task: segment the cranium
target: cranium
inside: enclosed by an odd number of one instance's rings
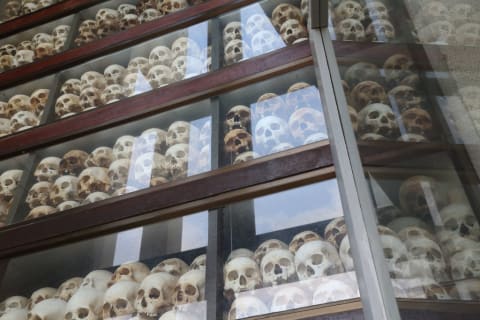
[[[31,112],[27,111],[21,111],[14,114],[10,121],[10,125],[11,129],[12,132],[16,132],[21,131],[25,129],[30,128],[39,124],[39,120],[35,114]]]
[[[68,79],[62,86],[60,90],[61,95],[66,94],[71,94],[79,96],[81,91],[81,81],[78,79]]]
[[[120,23],[120,29],[122,30],[126,30],[135,27],[139,22],[139,18],[137,14],[127,14],[123,16],[122,17]]]
[[[228,44],[231,41],[236,39],[241,40],[244,38],[243,34],[243,26],[241,22],[237,21],[233,21],[233,22],[228,23],[223,30],[223,39],[224,45]]]
[[[68,201],[63,202],[56,206],[56,209],[59,211],[63,211],[67,210],[80,206],[80,202],[70,200]]]
[[[0,175],[0,197],[6,201],[10,201],[13,197],[16,189],[19,183],[23,173],[23,170],[12,169],[14,170],[8,170],[4,172]]]
[[[338,40],[345,41],[364,41],[366,37],[365,30],[363,26],[359,20],[353,19],[344,19],[338,23],[335,27],[335,32]]]
[[[359,111],[366,106],[370,104],[377,103],[387,103],[387,96],[384,88],[379,84],[375,82],[371,81],[362,81],[355,86],[351,94],[353,106]]]
[[[103,74],[100,73],[95,71],[88,71],[84,73],[83,73],[80,79],[81,81],[81,89],[82,91],[87,88],[91,87],[95,88],[99,90],[103,90],[106,86],[106,80]]]
[[[367,18],[371,20],[371,21],[378,20],[387,20],[390,18],[389,14],[388,9],[385,4],[380,1],[374,1],[372,2],[367,2],[364,7],[364,12],[365,18]]]
[[[162,12],[152,8],[149,8],[142,12],[138,17],[138,22],[141,24],[157,19],[163,16]]]
[[[356,298],[359,296],[358,290],[355,289],[350,285],[344,281],[337,279],[322,278],[316,282],[317,288],[313,295],[313,304],[322,304],[334,302],[338,302],[344,300]]]
[[[279,31],[281,27],[288,19],[294,19],[303,24],[303,16],[299,8],[293,5],[286,3],[282,3],[275,7],[272,13],[272,22],[274,26]]]
[[[174,179],[186,177],[188,175],[189,153],[189,144],[179,143],[181,144],[176,144],[168,148],[165,155],[166,157],[167,166],[169,173]]]
[[[15,113],[22,111],[36,112],[30,103],[30,97],[26,95],[20,94],[18,94],[13,96],[8,100],[7,111],[7,113],[8,117],[12,117]]]
[[[126,186],[128,181],[129,175],[130,159],[119,159],[112,162],[109,168],[108,173],[111,183],[112,189],[117,190],[121,188]]]
[[[116,102],[124,98],[125,98],[124,90],[122,86],[118,84],[111,84],[113,85],[108,85],[103,91],[101,94],[101,104],[99,105],[106,104]],[[81,98],[82,100],[82,96],[81,94]]]
[[[442,247],[444,241],[449,241],[448,236],[453,243],[455,237],[462,238],[478,241],[480,240],[480,227],[478,221],[469,205],[462,203],[452,204],[445,207],[439,212],[442,219],[442,226],[438,228],[439,233],[437,235],[442,243]],[[452,255],[456,252],[449,252]]]
[[[140,262],[128,262],[121,265],[117,268],[112,276],[110,283],[118,283],[126,281],[133,281],[139,283],[141,283],[146,276],[150,273],[150,269],[144,264]]]
[[[79,27],[78,29],[80,34],[87,32],[96,33],[97,27],[97,22],[94,20],[90,20],[88,19],[81,22]]]
[[[398,126],[395,115],[392,110],[390,106],[380,103],[375,103],[368,105],[361,110],[358,115],[359,121],[359,133],[372,133],[381,135],[387,138],[393,137],[397,134],[398,130]]]
[[[36,114],[39,115],[44,109],[48,100],[50,90],[48,89],[38,89],[33,92],[30,97],[30,104],[33,109],[34,109]]]
[[[57,289],[50,287],[45,287],[34,291],[31,296],[30,299],[29,306],[29,310],[31,310],[39,303],[45,300],[53,298],[56,293]]]
[[[233,293],[237,293],[245,291],[249,291],[262,287],[262,279],[259,267],[253,259],[246,257],[236,257],[224,265],[224,295],[227,297],[233,295]]]
[[[345,73],[345,79],[352,88],[359,83],[363,81],[373,81],[378,83],[381,77],[379,69],[376,65],[372,63],[363,62],[359,62],[354,64],[347,69]]]
[[[103,319],[107,319],[119,317],[124,316],[132,316],[135,312],[135,300],[139,285],[136,281],[125,280],[116,283],[111,286],[105,293],[103,305]]]
[[[185,304],[199,301],[203,301],[205,298],[205,272],[200,270],[191,270],[186,273],[179,278],[174,290],[173,299],[173,303],[177,306]]]
[[[37,48],[40,44],[45,43],[49,43],[53,45],[53,42],[54,40],[52,35],[45,33],[38,33],[33,36],[32,41],[34,48]]]
[[[348,1],[342,1],[335,9],[335,14],[334,16],[337,21],[341,21],[347,19],[354,19],[360,21],[364,20],[365,18],[364,11],[362,10],[362,6],[356,1],[350,0],[346,0]]]
[[[413,61],[409,56],[402,54],[395,54],[388,58],[385,62],[383,66],[384,71],[386,80],[392,87],[396,86],[400,84],[407,79],[415,75],[414,70],[414,65]]]
[[[59,25],[53,29],[52,34],[53,38],[56,39],[63,38],[67,38],[69,34],[71,27],[68,25]]]
[[[397,237],[390,235],[384,234],[380,236],[387,265],[391,278],[405,278],[409,276],[409,269],[408,252],[406,246]]]
[[[317,133],[321,133],[326,132],[325,125],[324,117],[322,112],[312,108],[300,108],[293,113],[290,117],[288,123],[291,135],[293,136],[293,138],[302,143],[311,135]]]
[[[284,119],[288,119],[290,111],[282,97],[274,93],[265,93],[259,97],[255,106],[255,116],[260,119],[266,116],[276,116]]]
[[[156,152],[147,152],[149,153],[144,153],[135,159],[134,168],[134,175],[136,182],[140,183],[141,187],[149,187],[151,183],[151,179],[161,177],[167,179],[169,175],[169,173],[166,160],[164,156]]]
[[[433,126],[432,119],[429,113],[423,109],[417,108],[411,108],[402,113],[402,121],[405,128],[408,133],[418,134],[423,135],[430,136],[432,132]]]
[[[135,148],[142,153],[149,152],[156,152],[164,155],[167,148],[167,132],[163,130],[156,128],[151,128],[144,131],[137,139]]]
[[[34,50],[34,46],[32,41],[28,40],[24,40],[26,41],[23,41],[16,45],[18,46],[16,48],[18,53],[19,50],[29,50],[33,51]],[[0,49],[1,51],[1,46]]]
[[[80,104],[80,99],[78,95],[68,93],[62,95],[56,100],[55,109],[55,113],[60,117],[70,113],[76,113],[84,111]]]
[[[294,257],[292,253],[287,249],[277,248],[279,249],[273,249],[267,252],[261,261],[260,268],[262,273],[262,277],[264,285],[273,286],[291,282],[297,280],[297,276],[295,270]]]
[[[203,67],[203,62],[199,59],[193,56],[177,56],[172,62],[171,69],[173,76],[174,80],[179,81],[183,79],[187,79],[198,75],[202,73]]]
[[[38,9],[53,5],[56,1],[54,0],[39,0],[38,3],[38,4],[40,8]]]
[[[57,299],[51,298],[53,299],[47,299],[40,302],[34,305],[31,310],[28,314],[28,320],[34,320],[38,319],[41,320],[59,320],[63,319],[65,312],[67,303],[61,299]]]
[[[17,48],[12,44],[6,44],[1,46],[0,47],[0,55],[8,55],[15,56],[16,52],[17,52]]]
[[[281,143],[290,142],[290,136],[287,123],[282,119],[278,117],[274,116],[268,116],[263,118],[256,124],[254,137],[257,145],[266,152],[268,152],[274,147]]]
[[[299,248],[305,244],[305,243],[316,240],[321,240],[321,237],[316,233],[312,231],[304,231],[295,235],[291,241],[289,245],[289,249],[292,254],[295,254]]]
[[[197,58],[201,57],[201,50],[199,46],[196,41],[190,38],[184,37],[179,37],[172,43],[171,47],[171,51],[173,55],[173,59],[179,56],[188,56],[197,57]]]
[[[49,200],[49,196],[51,187],[51,183],[46,181],[42,181],[34,184],[30,189],[27,196],[26,201],[31,209],[32,209],[41,205],[48,205],[50,201]]]
[[[80,286],[80,287],[84,287],[91,288],[104,292],[108,289],[108,283],[112,277],[112,273],[108,271],[104,270],[94,270],[87,274],[83,280],[83,281]]]
[[[157,3],[157,8],[160,7],[160,9],[159,10],[165,14],[173,13],[174,12],[187,8],[189,5],[187,1],[185,0],[165,0]]]
[[[321,106],[320,96],[317,88],[305,82],[296,82],[288,88],[287,93],[285,100],[287,105],[292,109],[296,109],[308,107],[308,108],[319,109]]]
[[[113,9],[105,8],[101,8],[96,14],[95,18],[97,25],[97,33],[99,37],[104,37],[114,33],[120,29],[120,16],[119,12]]]
[[[121,16],[124,16],[128,14],[136,14],[137,12],[136,6],[132,4],[124,3],[126,4],[120,4],[117,9]]]
[[[104,77],[107,85],[118,84],[122,84],[123,79],[126,73],[126,69],[122,66],[117,64],[113,64],[104,69]]]
[[[152,269],[151,273],[159,273],[157,272],[167,273],[177,278],[181,276],[187,272],[189,267],[188,266],[184,261],[178,258],[169,258],[171,259],[166,259],[162,261],[156,266]]]
[[[138,73],[140,72],[143,76],[147,76],[148,72],[150,68],[149,60],[147,58],[143,57],[136,57],[132,59],[131,59],[129,63],[128,62],[127,71],[129,73]]]
[[[394,88],[388,92],[388,94],[391,103],[394,108],[398,108],[401,114],[402,113],[407,110],[413,108],[420,108],[422,103],[422,99],[416,91],[416,90],[409,86],[403,85],[399,85]]]
[[[302,39],[306,39],[308,36],[307,30],[305,26],[299,21],[295,19],[288,19],[281,25],[280,32],[281,35],[283,40],[288,44],[292,44],[296,41]]]
[[[21,13],[21,6],[20,2],[16,0],[12,0],[5,3],[4,9],[5,11],[5,17],[8,19],[14,18],[20,15]]]
[[[251,134],[244,129],[235,129],[230,131],[225,135],[224,140],[224,149],[226,152],[237,156],[242,153],[252,150],[252,139]]]
[[[88,157],[87,153],[81,150],[71,150],[64,154],[60,163],[60,173],[76,176],[83,170],[86,168],[85,161]]]
[[[53,182],[59,175],[59,168],[61,159],[57,157],[46,157],[40,161],[35,170],[34,175],[38,181],[44,181]]]
[[[263,14],[256,13],[247,18],[247,19],[245,28],[246,32],[250,39],[254,37],[253,36],[259,32],[266,30],[270,31],[274,31],[274,29],[272,23],[268,17],[264,14]]]
[[[174,73],[173,73],[171,68],[167,66],[163,65],[154,65],[149,71],[147,75],[147,78],[153,88],[159,88],[167,85],[174,82]]]
[[[418,37],[420,42],[424,43],[441,44],[445,44],[454,43],[455,29],[454,25],[449,22],[450,21],[438,21],[428,25],[419,30],[418,31]]]
[[[172,51],[168,47],[160,45],[152,49],[149,55],[149,63],[152,67],[158,65],[163,65],[169,67],[170,67],[171,64],[173,60],[173,55]]]
[[[236,39],[231,41],[225,46],[224,51],[224,59],[226,64],[229,65],[243,60],[253,56],[253,53],[249,45],[245,41]]]
[[[263,242],[259,245],[254,254],[255,261],[259,264],[260,264],[262,259],[265,255],[267,253],[271,250],[276,249],[287,249],[288,251],[288,245],[281,241],[276,239],[271,239]]]
[[[0,66],[2,70],[6,71],[16,67],[17,65],[17,63],[14,56],[5,54],[0,56]]]
[[[106,193],[110,191],[110,180],[108,174],[108,170],[103,167],[90,167],[83,170],[80,174],[78,178],[78,182],[77,186],[78,194],[81,199],[85,199],[89,194],[96,192],[104,192]]]
[[[198,129],[196,127],[185,121],[174,121],[169,127],[167,133],[166,141],[168,146],[172,146],[176,144],[183,143],[188,143],[191,137],[196,137]]]
[[[263,30],[256,33],[253,37],[251,41],[251,48],[253,52],[253,56],[250,52],[247,47],[243,46],[243,56],[239,59],[244,58],[242,59],[248,58],[270,52],[276,50],[285,46],[281,38],[276,32],[267,30]],[[225,50],[226,56],[229,48],[229,44],[228,43]],[[230,43],[240,43],[236,40],[234,40]],[[234,61],[236,62],[240,60]]]
[[[35,52],[32,50],[18,50],[14,58],[18,66],[20,66],[31,63],[34,61],[35,57]]]
[[[202,254],[194,259],[190,265],[190,270],[201,270],[206,271],[207,260],[206,259],[206,254]]]
[[[108,168],[111,164],[113,160],[113,152],[112,148],[108,147],[98,147],[92,151],[88,157],[85,161],[85,165],[89,167],[101,167]]]
[[[85,287],[81,287],[71,298],[68,302],[65,313],[65,320],[96,320],[101,318],[102,314],[103,300],[104,296],[104,292],[93,288]]]
[[[395,39],[396,35],[395,28],[389,20],[379,19],[380,20],[375,20],[371,22],[368,26],[365,31],[366,37],[369,41],[380,42],[389,42]]]
[[[337,248],[339,248],[341,242],[346,235],[347,233],[347,228],[346,226],[344,217],[339,217],[334,219],[325,227],[325,231],[324,238]]]
[[[269,311],[266,305],[258,298],[254,296],[239,296],[233,303],[228,313],[228,320],[233,320],[245,318],[265,314],[269,312]]]
[[[98,37],[96,33],[92,31],[84,31],[79,34],[74,41],[77,46],[81,46],[83,45],[91,42],[98,39]]]
[[[140,318],[158,317],[167,311],[170,310],[173,305],[172,298],[177,278],[166,272],[158,272],[160,273],[149,274],[142,282],[137,292],[135,303],[135,308]]]
[[[135,142],[135,137],[129,135],[125,135],[120,137],[116,140],[116,141],[113,147],[113,153],[114,157],[116,160],[121,159],[130,159],[131,155],[132,155],[133,149]]]
[[[3,301],[2,304],[3,306],[2,311],[4,314],[9,313],[15,310],[27,309],[28,301],[29,300],[25,297],[21,296],[11,296]]]
[[[38,59],[53,55],[55,52],[55,47],[53,42],[45,42],[43,43],[39,43],[35,48],[35,57]]]
[[[55,293],[55,298],[58,298],[68,302],[72,296],[76,293],[80,286],[83,280],[84,279],[80,277],[77,277],[69,279],[68,280],[62,283],[58,289],[56,295]]]
[[[410,267],[410,273],[414,276],[432,278],[439,282],[444,281],[448,281],[449,277],[447,271],[447,266],[441,249],[435,240],[424,237],[415,237],[417,238],[408,239],[405,243],[409,253]]]
[[[303,280],[322,277],[344,272],[343,266],[337,251],[333,245],[326,241],[320,240],[314,240],[306,243],[298,249],[295,255],[295,265],[299,279]]]
[[[61,176],[55,180],[50,192],[50,199],[52,203],[56,206],[65,201],[71,200],[75,201],[79,200],[77,190],[77,186],[78,178],[71,176]]]
[[[40,9],[41,8],[39,4],[35,2],[29,2],[25,3],[22,3],[22,11],[23,15],[25,15],[36,11]]]

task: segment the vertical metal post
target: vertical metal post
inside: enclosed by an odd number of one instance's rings
[[[319,88],[321,88],[324,110],[336,173],[349,236],[365,315],[365,319],[384,320],[401,320],[392,285],[386,265],[382,247],[376,226],[375,211],[362,165],[353,129],[350,121],[347,104],[344,94],[335,54],[328,30],[328,18],[324,18],[328,12],[328,0],[310,0],[309,25],[310,41],[312,48]]]

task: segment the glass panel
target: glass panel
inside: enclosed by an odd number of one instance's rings
[[[307,40],[308,36],[306,25],[306,16],[307,12],[305,6],[301,8],[300,0],[285,1],[271,0],[269,1],[262,1],[245,7],[237,11],[221,16],[221,26],[223,30],[223,65],[229,65],[241,61]]]
[[[74,14],[51,22],[5,38],[0,41],[0,72],[7,71],[61,52],[68,48],[68,42],[74,20]],[[36,2],[29,2],[24,5],[28,5],[37,6]],[[18,1],[9,1],[11,6]],[[7,14],[8,10],[4,12]]]
[[[60,2],[62,2],[65,0],[52,0],[30,1],[6,0],[2,0],[0,3],[0,8],[3,8],[0,11],[0,23],[23,16]]]
[[[480,91],[478,84],[478,16],[478,2],[466,0],[460,3],[444,1],[331,1],[331,28],[335,52],[340,70],[353,128],[356,134],[364,168],[377,211],[380,238],[396,294],[398,298],[439,300],[456,300],[462,305],[468,305],[458,300],[480,300],[480,264],[479,189],[477,116],[480,109],[476,93]],[[438,311],[439,303],[432,303],[425,307],[431,311]],[[468,313],[468,309],[459,306],[459,313]]]
[[[0,299],[3,300],[0,315],[4,313],[11,319],[21,320],[32,319],[129,319],[135,314],[142,318],[150,317],[157,319],[163,315],[173,317],[188,314],[190,319],[206,319],[205,275],[206,271],[206,251],[208,231],[207,227],[208,213],[202,212],[188,216],[66,245],[59,247],[2,261],[0,265],[2,272],[0,290]],[[189,232],[192,228],[197,231],[194,242],[190,237]]]
[[[221,162],[225,165],[240,163],[262,156],[322,140],[327,139],[324,117],[319,92],[315,85],[316,82],[313,67],[308,67],[245,87],[220,96],[221,115],[223,128],[220,139],[223,158]]]
[[[162,184],[211,170],[212,156],[210,151],[211,139],[211,117],[209,100],[180,108],[131,123],[96,133],[61,144],[40,150],[26,161],[29,166],[22,179],[18,178],[21,188],[17,191],[19,201],[8,203],[11,199],[6,196],[6,191],[0,189],[5,205],[9,204],[10,216],[7,220],[11,223],[42,217],[60,211],[100,201],[112,197]],[[13,159],[5,162],[6,170],[14,167],[20,169]],[[207,127],[202,132],[202,137],[199,133],[201,127]]]
[[[329,180],[316,184],[230,205],[224,209],[225,235],[223,240],[225,248],[224,264],[224,311],[228,320],[241,318],[323,304],[333,304],[358,297],[358,289],[351,256],[348,250],[342,252],[341,244],[348,238],[338,191],[338,187],[335,180]]]

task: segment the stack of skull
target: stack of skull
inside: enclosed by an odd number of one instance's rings
[[[116,32],[134,27],[139,24],[149,22],[174,12],[187,8],[190,4],[185,0],[141,0],[135,5],[126,3],[118,5],[117,9],[107,8],[98,9],[94,19],[87,19],[81,22],[75,42],[77,46],[79,46],[107,36]]]
[[[338,251],[338,243],[346,234],[346,228],[342,218],[333,220],[326,228],[323,239],[318,233],[309,230],[301,232],[294,236],[289,245],[278,239],[272,239],[264,241],[253,252],[245,248],[237,249],[231,252],[224,266],[224,295],[228,302],[232,302],[228,316],[228,320],[272,312],[277,312],[296,308],[354,298],[358,296],[358,290],[354,279],[344,273],[348,266],[343,263]],[[255,294],[254,289],[273,287],[269,294]]]
[[[67,25],[59,25],[52,30],[51,34],[43,32],[35,34],[31,40],[26,40],[22,41],[16,45],[12,44],[5,44],[0,47],[0,71],[2,72],[27,64],[31,63],[35,60],[39,59],[59,53],[64,47],[71,27]]]
[[[252,112],[246,105],[236,105],[227,112],[224,124],[225,133],[224,140],[224,149],[228,158],[235,163],[244,162],[258,156],[277,152],[324,139],[326,139],[326,131],[319,93],[317,88],[305,82],[296,82],[288,88],[286,95],[282,96],[271,92],[261,95],[254,106]]]
[[[361,3],[355,0],[341,0],[334,8],[330,14],[333,18],[335,33],[338,40],[349,41],[362,41],[389,42],[396,39],[396,31],[394,26],[390,20],[390,10],[384,2],[380,0],[376,1],[365,1]],[[366,3],[363,7],[362,3]]]
[[[434,137],[432,117],[428,111],[424,100],[419,92],[419,78],[414,69],[414,64],[411,58],[405,54],[399,53],[388,58],[383,65],[384,78],[380,70],[375,64],[367,62],[358,62],[349,67],[344,74],[343,86],[349,107],[350,115],[354,129],[357,133],[360,140],[368,141],[391,140],[418,142],[424,142]]]
[[[465,0],[452,2],[443,0],[434,0],[421,2],[409,1],[407,7],[410,12],[416,31],[418,39],[421,43],[443,44],[472,46],[476,46],[480,45],[480,18],[478,2]]]
[[[112,64],[105,68],[103,74],[96,71],[88,71],[82,74],[79,80],[74,78],[65,81],[60,90],[60,96],[56,99],[55,112],[58,117],[65,117],[106,105],[154,88],[159,88],[180,80],[200,74],[209,70],[211,62],[209,48],[202,49],[194,40],[182,36],[173,41],[171,47],[160,45],[152,49],[147,57],[139,56],[131,59],[126,68],[118,64]]]
[[[12,205],[14,199],[15,193],[19,185],[23,172],[23,170],[16,169],[12,169],[3,172],[0,176],[0,227],[7,225],[7,219],[9,215],[9,210]]]
[[[264,13],[255,13],[248,17],[245,23],[238,21],[234,21],[227,24],[223,30],[224,56],[225,64],[229,65],[234,63],[284,47],[285,44],[290,45],[306,40],[309,36],[305,24],[305,18],[300,9],[294,5],[286,3],[282,3],[275,8],[272,13],[271,19]]]
[[[30,298],[19,296],[13,296],[6,299],[0,304],[0,320],[54,320],[87,319],[112,319],[120,317],[137,315],[139,319],[183,319],[187,313],[189,319],[197,320],[205,319],[205,311],[201,303],[205,298],[205,283],[206,255],[199,255],[189,266],[182,259],[172,258],[166,259],[157,264],[152,270],[142,262],[128,262],[121,265],[113,272],[105,270],[95,270],[90,272],[84,277],[74,277],[63,282],[58,288],[48,287],[41,288],[33,292]]]
[[[38,125],[43,114],[43,112],[47,102],[49,94],[49,89],[37,89],[30,96],[23,94],[17,94],[11,97],[8,102],[0,101],[0,136],[4,136],[13,133],[28,129]]]
[[[4,22],[18,17],[24,15],[37,11],[41,9],[52,5],[58,2],[60,2],[63,0],[7,0],[4,7]]]
[[[26,219],[36,218],[82,205],[95,202],[136,190],[158,185],[173,180],[186,177],[191,171],[189,167],[189,152],[196,153],[195,149],[198,145],[189,138],[199,136],[197,128],[185,121],[175,121],[169,126],[168,131],[156,128],[151,128],[144,131],[137,137],[125,135],[118,138],[112,148],[105,146],[97,147],[89,154],[82,150],[71,150],[64,154],[62,158],[53,156],[47,157],[40,161],[34,173],[37,181],[30,189],[25,200],[31,210]]]

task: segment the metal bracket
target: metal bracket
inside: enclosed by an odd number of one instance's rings
[[[309,0],[309,12],[308,14],[312,29],[317,29],[324,28],[328,26],[328,19],[329,15],[328,6],[328,0]]]

